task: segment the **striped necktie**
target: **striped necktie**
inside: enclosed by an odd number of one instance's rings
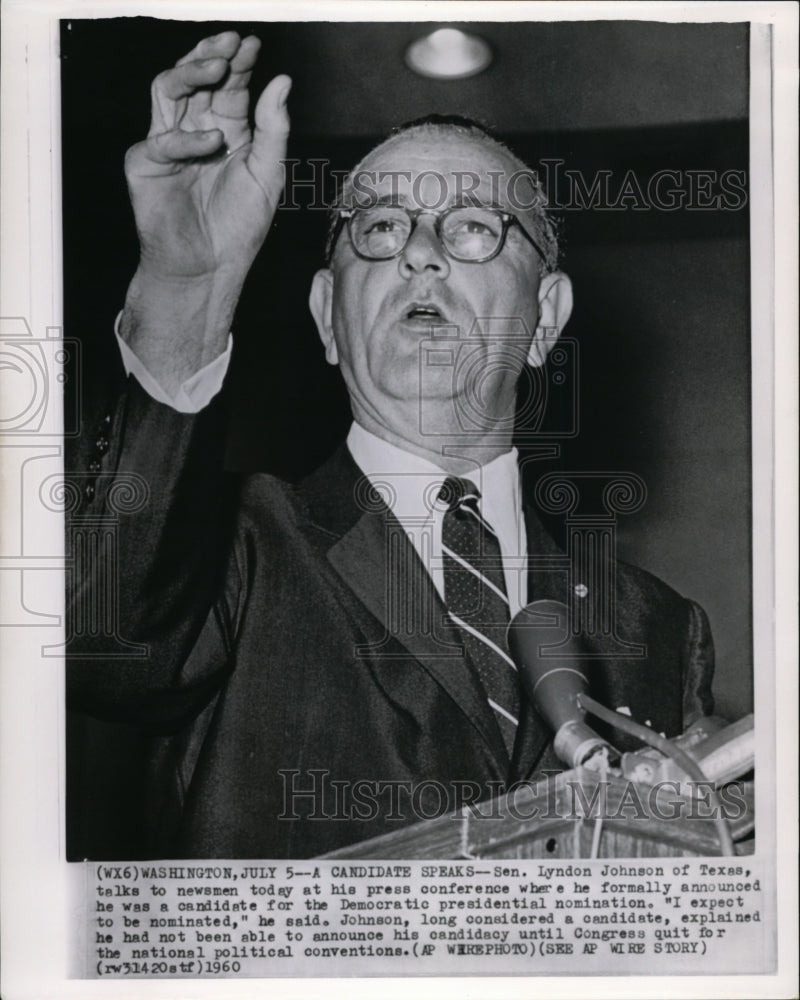
[[[468,659],[479,675],[510,756],[513,750],[519,715],[519,683],[516,668],[508,650],[506,635],[510,614],[498,539],[478,509],[479,491],[470,480],[448,477],[440,489],[438,500],[447,507],[443,520],[442,534],[445,601],[450,618],[459,630]]]

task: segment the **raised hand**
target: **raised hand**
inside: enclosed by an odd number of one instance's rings
[[[292,81],[279,75],[266,87],[255,108],[255,130],[250,130],[248,84],[260,47],[260,40],[230,31],[203,40],[173,67],[157,76],[152,87],[152,120],[147,138],[130,149],[126,158],[126,173],[141,246],[139,267],[130,287],[121,332],[164,387],[174,386],[221,351],[244,278],[268,230],[281,192],[289,119],[285,104]]]

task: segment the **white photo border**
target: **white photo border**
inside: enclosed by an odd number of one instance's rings
[[[66,17],[108,17],[141,14],[174,19],[345,20],[576,20],[751,21],[751,229],[752,291],[754,639],[756,670],[755,694],[759,761],[771,761],[771,768],[761,767],[757,806],[763,816],[771,807],[767,774],[775,774],[777,823],[773,850],[779,874],[777,885],[779,967],[776,975],[723,977],[547,977],[548,996],[681,997],[783,997],[796,991],[797,917],[797,592],[796,585],[797,381],[797,6],[792,3],[498,3],[492,4],[387,2],[239,3],[235,8],[218,2],[40,2],[6,0],[3,6],[2,59],[2,317],[25,317],[34,333],[62,326],[59,19]],[[82,870],[65,863],[64,683],[57,661],[41,662],[42,633],[36,628],[5,628],[0,636],[2,663],[2,961],[5,997],[186,997],[186,981],[92,981],[68,979],[71,882]],[[191,996],[261,996],[302,997],[372,996],[378,984],[371,980],[191,980]],[[524,997],[543,982],[534,978],[408,980],[380,979],[383,997],[405,997],[410,988],[420,996]],[[0,447],[4,558],[13,529],[6,521],[19,511],[18,459],[56,461],[62,446],[56,433],[33,444]],[[43,550],[60,554],[41,564],[45,605],[63,620],[63,536],[50,517],[44,526]],[[9,589],[8,574],[0,573],[0,603],[19,599]]]

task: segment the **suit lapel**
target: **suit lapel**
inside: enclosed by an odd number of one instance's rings
[[[371,617],[355,611],[362,629],[372,642],[361,652],[379,674],[384,688],[402,703],[410,696],[399,665],[404,655],[418,662],[472,723],[492,756],[500,776],[505,778],[509,761],[500,732],[479,682],[462,657],[462,647],[454,630],[445,622],[446,610],[424,565],[399,522],[366,481],[344,445],[332,458],[301,486],[312,527],[325,531],[326,559]]]

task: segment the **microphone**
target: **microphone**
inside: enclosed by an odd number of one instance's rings
[[[528,604],[510,622],[507,635],[509,648],[520,673],[523,686],[528,696],[555,733],[554,748],[559,758],[572,769],[585,763],[601,751],[618,757],[616,752],[584,722],[585,714],[579,696],[587,691],[588,683],[583,664],[581,639],[570,632],[568,607],[561,602],[544,598]]]

